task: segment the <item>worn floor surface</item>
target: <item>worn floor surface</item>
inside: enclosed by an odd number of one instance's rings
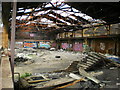
[[[30,73],[34,73],[47,72],[58,70],[67,68],[71,62],[72,63],[74,61],[78,61],[82,59],[82,56],[80,55],[81,53],[64,52],[53,51],[50,51],[44,50],[46,51],[38,51],[38,55],[36,55],[32,56],[32,60],[36,61],[35,62],[31,64],[23,65],[22,64],[18,66],[15,66],[15,72],[17,72],[21,73],[21,74],[26,72]],[[60,56],[60,58],[55,58],[55,56]]]
[[[42,72],[49,72],[53,71],[67,68],[70,64],[71,63],[74,61],[80,61],[83,57],[83,55],[81,55],[81,53],[64,52],[53,51],[43,50],[44,51],[38,50],[38,54],[37,55],[33,55],[32,57],[32,61],[33,60],[36,62],[29,64],[31,63],[25,64],[27,65],[21,64],[17,66],[15,66],[15,72],[19,72],[21,74],[25,73],[25,72],[34,74],[38,74]],[[119,84],[120,84],[120,70],[116,69],[102,69],[99,71],[103,71],[104,73],[105,74],[95,77],[97,78],[101,81],[103,81],[107,83],[106,88],[118,88],[120,85],[116,85]],[[55,56],[60,56],[60,58],[55,58]],[[77,84],[79,88],[79,86],[81,84]],[[73,88],[75,87],[73,86],[72,86]]]

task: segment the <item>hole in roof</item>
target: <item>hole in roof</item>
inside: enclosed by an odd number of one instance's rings
[[[55,6],[63,4],[61,3],[65,1],[63,0],[51,0],[51,3]]]
[[[46,10],[48,11],[40,11],[36,13],[32,14],[35,16],[39,16],[39,15],[48,13],[50,10]]]
[[[22,15],[20,19],[21,20],[26,20],[28,16],[26,15]]]
[[[52,5],[50,3],[45,6],[47,8],[48,7],[52,7]]]
[[[24,13],[32,12],[33,9],[26,9]]]
[[[78,20],[76,17],[76,16],[79,17],[80,17],[88,21],[93,23],[93,25],[95,25],[101,23],[106,23],[106,22],[100,19],[91,18],[93,17],[87,15],[76,9],[72,7],[67,4],[63,3],[65,1],[63,0],[51,0],[51,3],[47,2],[48,3],[43,3],[45,4],[41,7],[39,7],[34,10],[35,12],[34,11],[33,16],[30,16],[24,15],[21,17],[22,16],[17,16],[16,19],[25,20],[27,18],[28,20],[33,18],[34,16],[38,16],[47,14],[49,16],[53,17],[58,20],[62,22],[67,24],[68,25],[72,25],[72,24],[66,21],[67,20],[72,20],[70,19],[75,20],[80,22],[82,20]],[[54,22],[46,18],[42,18],[41,20],[41,18],[38,20],[35,21],[41,21],[43,24],[43,22],[46,23],[52,23]],[[26,13],[28,12],[32,12],[33,9],[29,9],[23,10],[25,8],[17,8],[20,10],[16,12],[19,12],[17,13],[22,12]],[[61,10],[55,10],[50,9],[46,11],[44,11],[44,7],[45,8],[53,7],[54,6],[58,6],[56,7],[59,9]],[[57,14],[62,15],[60,16],[67,17],[66,19],[65,21],[64,19],[61,19],[61,17],[58,17]],[[52,12],[56,13],[56,15],[54,14],[50,14],[52,13],[49,11],[54,11]],[[53,6],[51,5],[53,4]]]
[[[18,12],[24,12],[24,10],[20,10],[16,12],[20,13]]]
[[[16,19],[19,20],[21,16],[17,16]]]
[[[35,11],[38,11],[42,8],[38,7],[40,8],[36,8]]]
[[[25,8],[18,8],[20,10]]]
[[[61,8],[60,6],[61,9],[65,8],[69,8],[72,7],[66,4],[64,4]]]

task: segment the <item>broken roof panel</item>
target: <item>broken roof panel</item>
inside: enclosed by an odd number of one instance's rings
[[[57,17],[52,14],[47,14],[50,16],[55,18],[56,19],[60,20],[60,21],[69,25],[72,25],[68,22],[64,21],[64,20]]]
[[[19,9],[18,13],[21,14],[25,13],[24,14],[24,15],[16,17],[17,20],[27,20],[26,24],[28,24],[32,23],[27,21],[38,22],[44,24],[49,24],[49,28],[51,23],[51,26],[55,26],[55,25],[52,24],[60,25],[62,22],[62,26],[63,24],[66,25],[79,25],[77,24],[81,25],[85,25],[83,26],[84,28],[86,23],[86,26],[95,25],[101,24],[102,23],[106,23],[105,21],[98,19],[93,18],[87,15],[76,9],[65,3],[63,3],[64,0],[63,1],[57,0],[53,0],[50,2],[45,3],[40,7],[34,8],[34,9],[32,8],[23,10],[24,8]]]
[[[22,15],[20,19],[21,20],[26,20],[28,16],[26,15]]]
[[[38,11],[42,8],[40,7],[38,8],[36,8],[35,11]]]
[[[23,12],[25,13],[32,12],[33,9],[27,9]]]
[[[18,21],[21,17],[22,16],[17,16],[16,18]]]
[[[42,17],[41,22],[49,24],[54,22],[50,20],[47,19],[47,18],[43,18]]]
[[[48,13],[50,10],[46,10],[48,11],[40,11],[36,13],[32,14],[35,16],[39,16],[39,15]]]
[[[24,12],[24,10],[20,10],[16,12],[20,13],[18,12]]]

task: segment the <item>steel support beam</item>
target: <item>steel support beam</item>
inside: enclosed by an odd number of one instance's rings
[[[12,69],[13,79],[14,81],[14,62],[15,48],[15,33],[16,25],[15,27],[16,23],[16,12],[17,4],[16,0],[14,0],[13,5],[13,11],[12,16],[11,29],[12,29],[11,32],[11,48],[10,46],[11,50],[11,61]]]

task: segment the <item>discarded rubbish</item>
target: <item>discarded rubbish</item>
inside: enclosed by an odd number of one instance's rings
[[[86,53],[82,53],[80,54],[76,53],[77,58],[76,62],[75,60],[66,68],[62,70],[58,70],[51,72],[37,73],[33,74],[30,76],[23,78],[22,77],[21,84],[22,82],[22,87],[41,88],[52,88],[53,90],[65,88],[73,86],[79,84],[79,88],[103,88],[105,85],[106,84],[113,82],[108,79],[102,80],[98,79],[98,76],[101,76],[105,73],[102,71],[101,70],[108,67],[110,67],[107,69],[111,70],[115,70],[115,68],[118,68],[119,64],[110,60],[104,55],[99,53],[92,52],[88,52]],[[31,62],[35,63],[32,60],[26,57],[26,58],[21,57],[17,57],[15,60],[15,62],[24,62],[24,64],[30,64],[30,62]],[[48,57],[47,54],[50,54],[51,54],[51,51],[50,51],[46,54],[45,52],[34,54],[34,55],[37,55],[43,59],[40,59],[44,61],[48,60],[45,58]],[[54,59],[54,62],[58,58],[62,59],[62,55],[58,54],[57,56],[57,54],[52,57],[53,56],[49,56],[49,59]],[[29,51],[34,53],[37,52],[32,49],[32,51],[24,49],[24,54],[27,51]],[[33,55],[31,52],[30,54],[29,52],[28,57],[29,57]],[[68,52],[62,51],[62,53],[65,52],[67,55],[68,53]],[[76,54],[72,52],[71,55]],[[117,85],[119,85],[118,83]]]
[[[75,79],[81,79],[82,77],[73,73],[70,73],[69,76]]]
[[[55,48],[50,48],[50,51],[55,51]]]
[[[82,78],[77,80],[76,80],[73,82],[63,86],[59,87],[57,87],[54,89],[52,90],[55,90],[68,87],[74,85],[79,82],[85,80]]]
[[[100,81],[85,71],[84,69],[80,68],[79,67],[79,72],[82,76],[86,77],[91,80],[98,84],[100,83]]]
[[[55,56],[55,58],[60,58],[60,56]]]

